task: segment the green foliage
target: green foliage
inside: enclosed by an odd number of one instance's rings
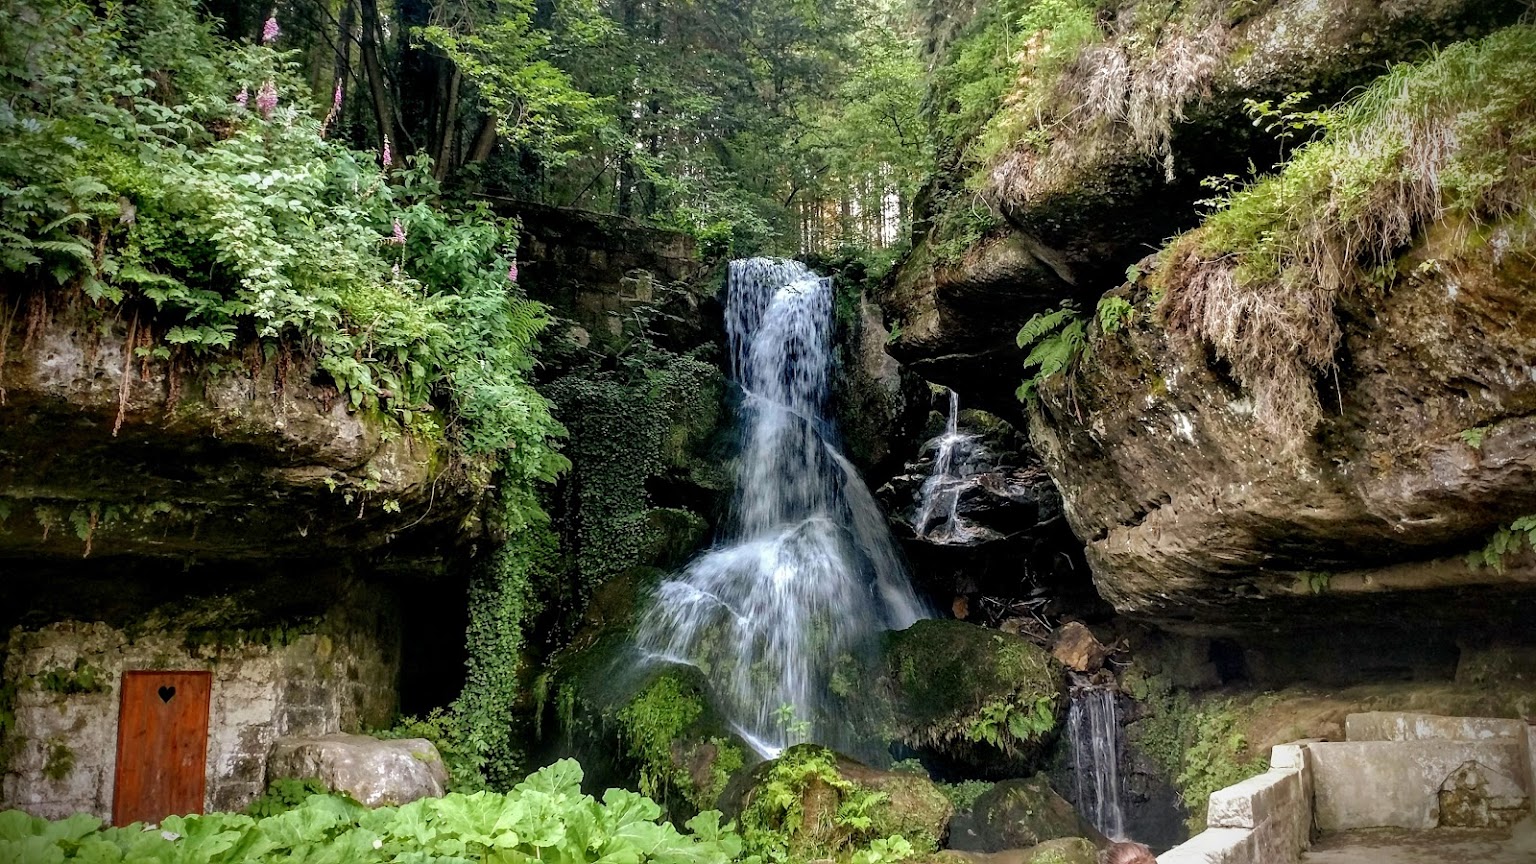
[[[1480,450],[1486,437],[1493,427],[1489,425],[1482,425],[1462,430],[1458,435],[1460,440],[1473,450]]]
[[[1536,550],[1536,515],[1527,515],[1514,520],[1509,524],[1496,530],[1482,550],[1475,551],[1466,556],[1469,568],[1475,569],[1486,566],[1502,573],[1508,556],[1518,554],[1524,549]]]
[[[1336,309],[1340,297],[1379,292],[1397,279],[1395,260],[1429,225],[1480,226],[1511,220],[1518,248],[1534,242],[1526,219],[1536,175],[1536,26],[1508,27],[1480,41],[1454,44],[1420,65],[1398,65],[1348,102],[1323,112],[1298,112],[1293,104],[1255,106],[1261,122],[1279,123],[1282,133],[1315,126],[1325,132],[1296,150],[1284,168],[1231,194],[1200,228],[1172,243],[1158,278],[1168,288],[1162,309],[1171,331],[1200,339],[1230,364],[1237,380],[1254,395],[1256,417],[1263,426],[1293,441],[1307,435],[1323,417],[1315,381],[1332,366],[1343,334]],[[1478,232],[1464,229],[1454,241],[1468,246]]]
[[[450,708],[452,722],[443,721],[444,734],[455,757],[456,782],[463,788],[476,786],[476,773],[490,789],[506,789],[527,766],[516,721],[525,676],[522,659],[527,625],[535,611],[536,589],[546,581],[558,556],[557,539],[543,518],[516,526],[516,531],[480,568],[471,581],[469,596],[470,622],[466,639],[468,658],[465,687]],[[529,512],[527,504],[509,505],[509,516]],[[531,512],[542,515],[535,507]]]
[[[0,116],[0,231],[5,250],[0,265],[34,287],[52,281],[135,319],[146,339],[131,348],[146,358],[190,357],[212,364],[241,345],[258,340],[268,361],[293,351],[310,354],[353,408],[384,411],[407,428],[430,436],[445,427],[432,414],[444,408],[460,444],[471,453],[506,452],[509,484],[522,485],[549,478],[562,464],[547,442],[561,431],[525,378],[545,312],[506,280],[516,241],[515,225],[495,218],[482,205],[446,212],[425,158],[389,174],[379,172],[372,154],[356,153],[326,138],[293,56],[264,47],[238,47],[213,38],[191,8],[162,0],[126,6],[47,0],[32,14],[7,13],[9,59],[0,87],[7,109]],[[271,86],[279,102],[270,112],[236,104],[235,94]]]
[[[419,800],[401,807],[370,810],[348,799],[315,795],[294,809],[261,818],[236,813],[168,817],[152,829],[138,822],[121,828],[103,827],[97,818],[81,815],[53,823],[16,811],[0,812],[0,860],[21,862],[88,861],[98,864],[260,864],[297,861],[372,864],[511,862],[538,860],[550,864],[594,864],[599,861],[638,864],[725,864],[742,859],[742,842],[712,810],[689,821],[686,833],[660,820],[661,810],[653,801],[627,790],[608,789],[601,802],[580,792],[581,768],[567,759],[535,773],[506,794],[482,792]]]
[[[1041,384],[1050,377],[1070,371],[1088,348],[1086,324],[1073,303],[1068,300],[1058,309],[1033,315],[1017,335],[1018,348],[1029,351],[1023,363],[1028,376],[1018,389],[1016,395],[1020,401],[1034,401]]]
[[[292,810],[302,805],[313,795],[326,795],[331,793],[329,787],[322,781],[317,778],[279,778],[270,782],[264,794],[253,801],[243,810],[244,814],[258,820],[266,817],[273,816]]]
[[[1031,706],[1019,704],[1010,698],[989,702],[978,708],[971,723],[964,731],[964,737],[973,742],[984,742],[1000,749],[1007,749],[1013,741],[1037,740],[1052,731],[1056,725],[1055,696],[1041,696]]]
[[[898,855],[905,858],[917,850],[932,851],[936,841],[902,824],[899,816],[891,811],[889,793],[866,788],[843,777],[837,769],[837,756],[830,750],[812,745],[792,747],[763,770],[740,820],[747,849],[769,861],[794,861],[859,854],[859,850],[879,860],[900,860],[878,856]],[[808,825],[805,809],[807,794],[813,788],[831,788],[837,801],[835,811],[815,814],[815,826]]]
[[[719,368],[699,357],[666,352],[642,338],[611,368],[596,364],[576,370],[552,382],[546,390],[572,434],[568,452],[573,464],[570,482],[574,519],[562,524],[564,545],[573,560],[575,574],[565,606],[573,611],[584,607],[594,588],[638,565],[652,563],[659,543],[664,539],[654,516],[646,483],[667,471],[697,471],[691,451],[709,437],[718,421],[721,392]],[[714,478],[698,476],[693,478],[707,487],[717,484]]]
[[[1263,699],[1242,706],[1228,699],[1208,698],[1197,702],[1187,690],[1175,690],[1161,679],[1133,676],[1132,693],[1148,708],[1148,716],[1138,723],[1137,746],[1171,777],[1189,814],[1188,824],[1192,832],[1204,829],[1209,794],[1267,770],[1267,754],[1252,751],[1244,731],[1249,718],[1263,709]]]
[[[1311,594],[1320,594],[1327,591],[1331,581],[1331,573],[1326,571],[1308,571],[1299,575]]]
[[[665,798],[668,786],[679,774],[673,763],[672,748],[674,742],[682,742],[686,731],[706,712],[702,697],[695,689],[687,687],[675,675],[663,675],[655,680],[617,714],[629,754],[641,765],[639,784],[641,793],[657,799]]]
[[[940,788],[951,801],[957,813],[970,810],[981,796],[993,788],[996,784],[991,782],[976,780],[966,780],[960,782],[940,784]]]
[[[481,15],[465,14],[452,23],[435,23],[413,29],[414,37],[442,52],[474,86],[487,114],[497,119],[497,131],[504,144],[523,148],[547,165],[557,168],[580,152],[574,145],[603,126],[612,106],[575,86],[569,73],[556,64],[552,50],[553,32],[534,24],[536,10],[533,0],[490,0]],[[613,24],[594,14],[584,27],[563,27],[560,35],[572,43],[561,46],[564,51],[605,38]]]
[[[77,658],[72,667],[56,667],[45,672],[36,678],[37,685],[42,691],[64,695],[106,692],[109,688],[108,683],[101,678],[101,670],[91,665],[83,658]]]
[[[1136,314],[1136,307],[1125,299],[1115,296],[1105,296],[1098,302],[1096,311],[1101,333],[1105,335],[1114,334],[1135,320]]]
[[[906,837],[898,835],[890,837],[879,838],[870,842],[867,847],[855,851],[849,858],[849,864],[892,864],[912,858],[918,854],[917,850]]]

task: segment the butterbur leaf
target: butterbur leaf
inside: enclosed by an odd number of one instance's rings
[[[514,791],[530,790],[572,797],[580,796],[580,785],[583,778],[583,773],[579,763],[572,759],[562,759],[534,773],[516,787]]]

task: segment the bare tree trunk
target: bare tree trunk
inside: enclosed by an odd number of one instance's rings
[[[362,14],[360,46],[363,63],[368,81],[372,104],[382,145],[386,141],[394,141],[394,113],[390,103],[389,90],[379,52],[378,39],[380,28],[377,0],[359,0]],[[391,163],[396,161],[392,155]]]
[[[465,164],[478,164],[488,159],[494,149],[497,139],[497,124],[494,115],[486,115],[474,142]]]
[[[454,162],[458,152],[455,143],[457,132],[457,120],[461,82],[461,73],[458,67],[450,61],[444,61],[454,66],[449,81],[440,124],[441,136],[439,143],[435,173],[438,180],[444,179],[455,166]]]

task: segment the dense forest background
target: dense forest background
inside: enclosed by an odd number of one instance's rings
[[[381,150],[386,139],[395,162],[429,154],[438,179],[519,200],[619,214],[696,234],[709,248],[739,252],[831,252],[848,245],[877,250],[897,245],[932,157],[920,118],[923,87],[914,16],[903,0],[701,0],[398,0],[291,0],[274,7],[242,0],[210,0],[205,11],[221,20],[221,35],[233,41],[259,42],[270,19],[279,23],[276,45],[291,52],[319,105],[335,104],[337,131],[355,147]]]

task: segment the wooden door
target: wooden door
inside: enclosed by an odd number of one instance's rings
[[[113,820],[119,827],[136,821],[159,822],[164,816],[203,813],[211,686],[211,673],[204,671],[126,671],[122,679]]]

